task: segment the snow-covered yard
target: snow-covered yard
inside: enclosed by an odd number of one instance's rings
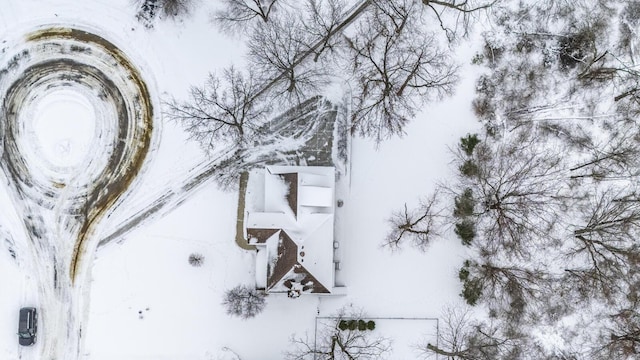
[[[448,146],[478,127],[468,105],[474,91],[474,76],[466,63],[456,96],[424,109],[407,128],[407,136],[386,141],[378,148],[369,140],[353,138],[349,184],[339,191],[345,206],[335,208],[336,236],[340,241],[341,260],[340,281],[349,288],[346,296],[322,297],[306,294],[295,300],[277,294],[268,296],[266,311],[247,321],[228,316],[221,304],[224,292],[239,284],[255,284],[255,253],[238,248],[235,242],[238,190],[222,191],[211,182],[180,198],[180,187],[207,158],[195,143],[189,142],[181,129],[161,116],[160,103],[169,96],[184,97],[191,85],[202,83],[208,73],[227,65],[244,63],[242,46],[235,39],[222,35],[210,22],[211,5],[203,0],[196,11],[182,22],[158,22],[154,29],[146,29],[135,20],[135,11],[129,0],[55,0],[4,0],[0,12],[0,34],[15,41],[22,34],[44,25],[59,25],[86,28],[119,46],[139,70],[147,84],[155,107],[154,127],[150,151],[130,193],[125,196],[109,216],[100,222],[94,235],[98,239],[108,235],[159,196],[173,189],[178,200],[166,209],[117,239],[97,248],[94,258],[86,257],[90,275],[78,296],[83,299],[77,321],[81,324],[79,334],[65,334],[78,344],[79,359],[146,359],[227,360],[237,355],[244,360],[281,359],[292,335],[313,334],[316,316],[331,316],[346,305],[360,308],[370,317],[438,318],[444,304],[459,301],[460,286],[455,277],[466,252],[454,235],[432,244],[425,253],[409,248],[393,254],[379,245],[387,231],[386,221],[391,210],[416,204],[418,198],[451,176]],[[56,302],[66,298],[49,298],[38,284],[39,268],[52,266],[35,256],[20,217],[22,207],[15,208],[8,177],[3,176],[0,191],[0,268],[0,359],[49,359],[47,351],[61,334],[60,325],[52,323],[65,318]],[[73,115],[77,122],[61,121],[51,130],[39,119],[40,126],[31,129],[49,157],[61,156],[62,145],[76,144],[82,150],[94,124],[83,102],[69,101],[66,105],[46,107],[59,119]],[[392,359],[413,359],[412,344],[433,336],[433,327],[430,323],[424,339],[416,339],[415,324],[407,326],[380,320],[375,330],[388,335],[399,345]],[[36,305],[42,312],[37,345],[20,349],[15,335],[19,307]],[[189,254],[203,254],[202,267],[189,265]],[[68,245],[55,248],[70,250]]]

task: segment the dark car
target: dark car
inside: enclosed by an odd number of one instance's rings
[[[19,340],[19,344],[25,346],[33,345],[36,341],[37,321],[37,312],[35,308],[31,307],[20,308],[19,321],[18,334]]]

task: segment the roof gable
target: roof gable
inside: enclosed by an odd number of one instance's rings
[[[270,256],[269,263],[271,266],[267,272],[267,288],[270,289],[280,281],[297,262],[298,245],[289,237],[285,231],[281,231],[278,240],[277,253]]]

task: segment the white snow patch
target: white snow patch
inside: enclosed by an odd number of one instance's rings
[[[40,146],[40,154],[56,166],[65,167],[75,167],[87,157],[87,151],[91,143],[95,128],[95,116],[93,107],[88,99],[78,92],[70,90],[61,90],[49,94],[35,104],[33,129],[35,133],[35,138]]]

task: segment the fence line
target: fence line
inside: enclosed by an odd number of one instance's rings
[[[408,320],[431,321],[436,321],[436,347],[439,347],[439,318],[427,317],[374,317],[366,316],[362,319],[373,320]],[[317,351],[317,340],[318,320],[360,320],[360,318],[349,317],[335,316],[315,316],[314,335],[314,352]],[[435,359],[438,360],[439,358],[439,354],[435,353]],[[317,360],[317,353],[314,353],[314,360]]]

